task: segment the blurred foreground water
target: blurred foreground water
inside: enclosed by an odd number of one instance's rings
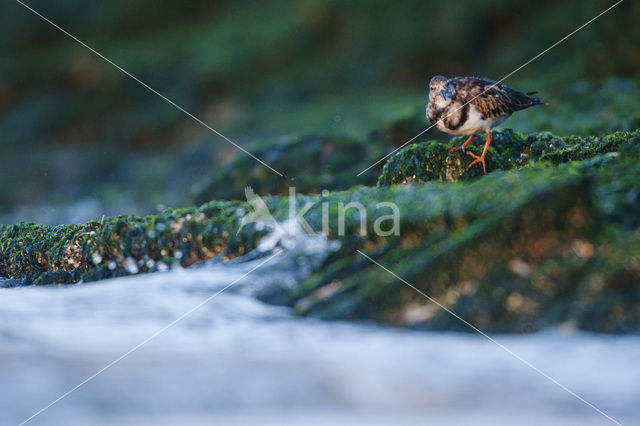
[[[328,322],[293,316],[289,308],[263,304],[252,296],[270,286],[295,285],[333,249],[324,238],[298,235],[292,239],[275,232],[263,240],[258,251],[230,263],[211,262],[195,267],[63,287],[17,287],[0,289],[0,424],[17,424],[247,272],[278,250],[278,255],[154,339],[33,419],[30,424],[407,424],[608,424],[607,419],[485,338],[476,334],[408,331],[364,323]],[[497,340],[623,424],[640,423],[640,335],[598,335],[557,329],[534,334],[496,336]],[[9,280],[0,280],[0,286],[12,284]]]

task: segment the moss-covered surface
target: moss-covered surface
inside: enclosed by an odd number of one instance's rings
[[[473,324],[490,331],[518,332],[533,331],[549,325],[567,322],[583,329],[605,332],[625,332],[637,330],[640,323],[640,145],[630,141],[621,146],[620,154],[606,154],[592,160],[552,167],[535,166],[524,170],[495,173],[470,183],[431,183],[381,189],[380,198],[390,199],[388,191],[405,191],[413,200],[403,206],[402,234],[399,238],[382,241],[364,241],[359,245],[367,254],[415,287],[411,288],[348,247],[337,254],[327,266],[281,300],[293,304],[299,313],[330,319],[347,318],[368,318],[399,325],[433,329],[468,329],[465,325],[417,292],[422,292]]]
[[[630,131],[621,131],[599,137],[592,136],[586,137],[575,136],[561,137],[545,132],[528,135],[523,135],[510,129],[493,131],[493,140],[486,157],[487,172],[494,170],[505,170],[523,167],[534,162],[548,163],[553,165],[592,158],[600,154],[618,151],[623,143],[627,142],[640,144],[640,130]],[[479,165],[467,170],[473,159],[461,150],[449,154],[451,146],[460,146],[467,137],[454,137],[448,144],[432,141],[413,144],[402,149],[387,161],[378,180],[379,186],[412,182],[424,182],[432,180],[450,181],[471,179],[483,175],[482,167]],[[467,150],[478,155],[482,152],[486,139],[486,134],[476,136]]]
[[[566,321],[585,329],[609,332],[634,331],[640,324],[640,173],[638,144],[628,142],[622,145],[619,154],[602,155],[592,160],[552,167],[538,165],[517,171],[497,172],[472,182],[440,182],[384,188],[363,187],[322,195],[297,197],[297,206],[314,203],[304,219],[316,230],[322,229],[322,208],[329,209],[329,236],[342,240],[342,249],[330,256],[323,268],[293,290],[263,295],[264,300],[293,305],[298,313],[330,319],[368,318],[397,325],[441,329],[465,329],[463,324],[356,251],[361,250],[420,290],[469,321],[489,331],[523,332]],[[253,247],[261,234],[249,225],[236,237],[239,221],[247,206],[239,202],[211,202],[199,208],[166,211],[157,216],[120,218],[74,226],[44,227],[27,223],[0,227],[0,275],[19,277],[31,283],[73,282],[159,269],[179,260],[184,266],[223,252],[226,256],[238,255]],[[401,235],[376,236],[371,225],[390,211],[376,205],[384,201],[393,201],[401,211]],[[339,206],[356,200],[366,207],[368,234],[361,237],[359,215],[355,209],[345,215],[345,235],[339,234]],[[285,218],[289,199],[272,195],[265,200],[278,219]]]
[[[157,215],[147,216],[122,216],[100,222],[94,221],[79,225],[44,226],[31,223],[21,223],[14,225],[0,225],[0,276],[20,278],[25,283],[43,284],[58,283],[73,283],[83,280],[89,281],[138,272],[165,270],[177,262],[184,266],[221,254],[230,257],[244,254],[247,249],[254,246],[261,233],[247,227],[238,232],[241,217],[246,208],[245,203],[216,201],[205,204],[199,208],[169,209]]]
[[[510,149],[511,170],[494,172],[475,180],[450,182],[433,181],[420,184],[354,188],[314,195],[296,195],[296,206],[313,205],[303,218],[317,231],[323,228],[323,211],[328,212],[328,236],[341,241],[341,248],[326,259],[324,266],[296,288],[261,295],[262,300],[294,306],[296,313],[330,319],[371,319],[395,325],[434,329],[465,329],[464,324],[435,305],[422,292],[470,322],[488,331],[525,332],[566,321],[584,329],[607,332],[634,331],[640,326],[640,144],[637,132],[619,132],[603,138],[559,138],[545,133],[525,137],[506,131],[496,133],[496,148]],[[0,276],[19,278],[26,284],[68,283],[164,269],[176,262],[186,265],[218,255],[230,257],[246,254],[266,231],[250,224],[241,228],[241,219],[250,207],[242,201],[213,201],[196,208],[169,210],[153,216],[125,216],[87,224],[49,227],[24,223],[0,227]],[[374,224],[392,212],[380,202],[393,202],[400,211],[400,234],[383,236],[374,233]],[[268,196],[264,199],[277,220],[286,220],[290,200],[283,196]],[[344,233],[340,229],[341,207],[353,201],[361,203],[366,210],[349,209],[344,214]],[[360,250],[404,279],[413,289],[363,256]],[[360,219],[366,214],[366,233],[361,236]],[[388,230],[392,221],[385,219],[381,228]],[[529,158],[515,155],[520,148]]]

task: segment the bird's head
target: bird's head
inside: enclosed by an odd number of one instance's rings
[[[451,89],[448,85],[448,80],[443,76],[438,75],[432,78],[429,84],[429,102],[433,102],[440,106],[445,106],[450,103],[453,97],[453,92],[452,94]]]

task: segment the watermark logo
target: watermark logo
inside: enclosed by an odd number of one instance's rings
[[[264,199],[255,193],[251,187],[247,186],[245,189],[245,196],[249,205],[250,210],[246,215],[242,217],[238,234],[242,228],[248,224],[252,223],[259,227],[277,228],[279,225],[272,215]]]
[[[400,209],[394,202],[386,201],[377,203],[373,206],[364,204],[356,200],[345,203],[341,201],[333,201],[328,197],[329,191],[323,191],[323,200],[312,201],[307,197],[304,204],[300,207],[296,197],[296,187],[289,187],[288,216],[280,221],[276,220],[269,208],[267,202],[250,187],[245,187],[245,194],[249,207],[249,211],[241,220],[238,234],[245,225],[252,223],[258,228],[268,228],[292,235],[301,229],[308,234],[315,234],[320,231],[326,235],[333,233],[339,237],[347,235],[347,229],[357,226],[359,236],[366,236],[372,233],[378,237],[400,236]],[[321,230],[315,230],[309,223],[306,217],[319,203],[320,213]],[[317,211],[315,221],[317,222]]]

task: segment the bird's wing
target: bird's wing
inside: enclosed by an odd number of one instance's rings
[[[450,80],[449,85],[455,85],[455,91],[454,98],[464,104],[471,103],[480,113],[483,119],[487,119],[509,114],[541,103],[541,98],[533,98],[524,93],[497,83],[491,80],[473,77],[461,77]]]

